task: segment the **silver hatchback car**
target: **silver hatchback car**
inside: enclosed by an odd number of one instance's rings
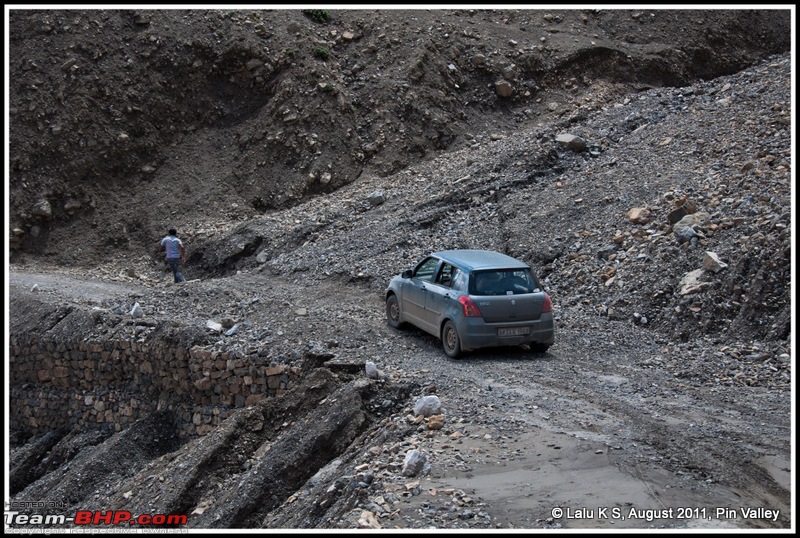
[[[554,319],[551,299],[544,290],[528,264],[501,253],[483,250],[447,250],[431,254],[418,263],[414,269],[405,271],[391,280],[386,291],[386,316],[389,325],[397,329],[407,322],[441,339],[445,354],[456,359],[465,351],[487,347],[529,344],[534,351],[545,352],[554,342]]]

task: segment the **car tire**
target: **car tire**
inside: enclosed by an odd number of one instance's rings
[[[386,300],[386,316],[388,325],[396,329],[402,328],[403,324],[400,314],[400,309],[398,300],[395,294],[390,294]]]
[[[445,354],[451,358],[459,358],[462,354],[461,341],[456,326],[451,320],[447,320],[442,329],[441,338]]]

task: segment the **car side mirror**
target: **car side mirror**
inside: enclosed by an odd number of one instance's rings
[[[412,270],[409,269],[402,272],[401,277],[405,279],[409,279],[412,278],[413,272],[412,274]]]

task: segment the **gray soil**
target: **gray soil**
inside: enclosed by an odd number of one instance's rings
[[[13,10],[10,17],[9,332],[42,333],[58,309],[102,312],[106,320],[127,319],[135,301],[151,323],[130,338],[159,339],[165,325],[194,329],[197,344],[303,368],[304,380],[286,394],[240,410],[211,433],[196,439],[178,439],[167,408],[112,436],[106,431],[10,432],[8,500],[65,502],[67,509],[189,514],[188,528],[319,529],[793,529],[793,245],[790,14],[789,10],[427,10],[331,11],[325,22],[298,10],[85,11]],[[437,339],[413,328],[391,329],[384,319],[384,290],[389,279],[429,252],[449,248],[483,248],[505,252],[532,264],[554,301],[556,341],[546,354],[520,348],[482,349],[455,361],[445,356]],[[172,225],[187,244],[186,283],[179,286],[153,250]],[[413,412],[416,401],[429,394],[442,401],[443,426]],[[403,473],[405,457],[416,448],[429,464],[418,473]],[[229,337],[205,329],[207,320],[240,324]],[[690,207],[697,220],[681,227],[675,213]],[[365,375],[368,361],[382,370],[377,379]],[[501,78],[513,88],[507,97],[495,83]],[[567,144],[563,135],[578,137],[585,145]]]

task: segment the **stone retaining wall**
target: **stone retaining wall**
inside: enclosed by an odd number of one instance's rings
[[[169,407],[178,411],[181,437],[206,434],[227,417],[233,410],[281,393],[301,377],[300,368],[269,364],[257,358],[241,357],[219,351],[210,351],[198,345],[180,347],[163,340],[140,342],[128,340],[66,339],[53,334],[12,334],[10,344],[11,428],[28,432],[35,435],[65,427],[87,429],[101,427],[119,431],[154,410]]]

